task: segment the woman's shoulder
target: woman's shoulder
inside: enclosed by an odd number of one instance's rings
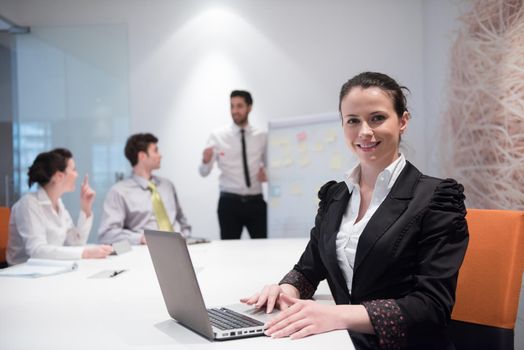
[[[463,186],[454,179],[450,178],[440,178],[425,174],[421,172],[412,164],[408,161],[405,168],[408,168],[417,180],[413,181],[418,184],[417,185],[423,189],[428,190],[437,193],[443,192],[444,193],[449,193],[453,194],[459,192],[463,192]]]
[[[25,216],[37,210],[38,212],[40,205],[40,201],[39,201],[37,192],[30,192],[25,194],[12,206],[11,211],[11,216],[16,217]]]
[[[318,192],[318,197],[320,200],[324,200],[329,198],[339,193],[344,190],[348,186],[343,182],[339,182],[332,180],[322,185]]]
[[[15,208],[28,206],[31,205],[37,205],[39,201],[38,196],[38,192],[29,192],[25,194],[13,205],[12,210],[15,210]]]
[[[435,193],[448,193],[453,194],[459,192],[463,192],[464,188],[463,185],[458,182],[452,178],[440,178],[422,174],[420,178],[420,183],[421,185],[429,188],[433,188]]]
[[[430,208],[437,209],[456,208],[465,210],[464,199],[465,201],[464,189],[463,185],[451,178],[440,178],[424,175],[421,176],[421,184],[427,187],[427,190],[432,192],[429,204]]]

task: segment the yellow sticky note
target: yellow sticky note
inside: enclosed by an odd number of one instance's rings
[[[291,193],[294,195],[301,195],[303,193],[302,188],[299,184],[293,184],[291,187]]]
[[[306,166],[310,165],[311,161],[308,155],[305,155],[300,158],[299,163],[302,167],[306,167]]]
[[[335,129],[330,129],[326,132],[325,141],[325,142],[330,143],[335,142],[337,137],[337,133]]]
[[[271,163],[271,168],[278,168],[282,167],[282,161],[280,160],[273,160]]]
[[[287,138],[283,138],[285,137],[281,138],[280,143],[280,145],[285,147],[288,146],[289,146],[289,139]]]
[[[339,155],[341,154],[333,154],[330,159],[330,169],[335,170],[340,170],[342,167],[342,157]]]
[[[318,142],[316,143],[315,144],[313,148],[314,151],[319,152],[323,150],[324,149],[324,145],[322,143]]]
[[[282,165],[285,166],[289,166],[293,164],[293,160],[291,156],[286,156],[282,161]]]

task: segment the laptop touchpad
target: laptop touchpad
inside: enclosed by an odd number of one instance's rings
[[[281,311],[275,308],[272,313],[268,315],[265,311],[265,308],[258,309],[251,305],[242,304],[241,302],[236,304],[226,305],[225,307],[237,312],[244,314],[253,318],[261,322],[266,322],[277,315]]]

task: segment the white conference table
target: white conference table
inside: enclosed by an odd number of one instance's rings
[[[258,337],[217,342],[211,342],[177,323],[167,313],[147,247],[138,245],[129,253],[100,260],[81,260],[77,271],[58,275],[36,278],[0,277],[0,350],[27,349],[261,349],[315,349],[335,346],[346,349],[355,349],[346,331],[337,331],[313,336],[298,340]],[[265,284],[279,281],[281,277],[291,269],[307,243],[306,239],[270,239],[258,240],[214,241],[210,243],[193,245],[189,249],[207,308],[237,303],[241,297],[250,295]],[[88,278],[102,270],[127,269],[125,273],[113,278],[95,279]],[[322,300],[330,299],[331,295],[325,282],[319,286],[315,298]]]

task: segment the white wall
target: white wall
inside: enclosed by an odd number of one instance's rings
[[[445,56],[460,1],[420,0],[387,1],[255,0],[250,1],[98,0],[0,0],[0,14],[22,25],[64,25],[123,23],[128,24],[131,132],[149,131],[159,136],[164,159],[160,174],[172,179],[179,190],[182,204],[194,228],[194,235],[218,238],[216,211],[218,192],[217,171],[205,179],[199,177],[197,170],[204,144],[210,131],[230,121],[228,95],[233,88],[249,89],[254,97],[253,123],[264,127],[268,120],[337,110],[339,88],[345,80],[357,73],[366,70],[384,71],[412,90],[409,103],[413,118],[405,139],[408,157],[422,170],[433,169],[430,163],[431,146],[428,142],[441,106],[432,96],[439,94],[447,72]],[[439,50],[438,57],[433,55],[435,48]]]

